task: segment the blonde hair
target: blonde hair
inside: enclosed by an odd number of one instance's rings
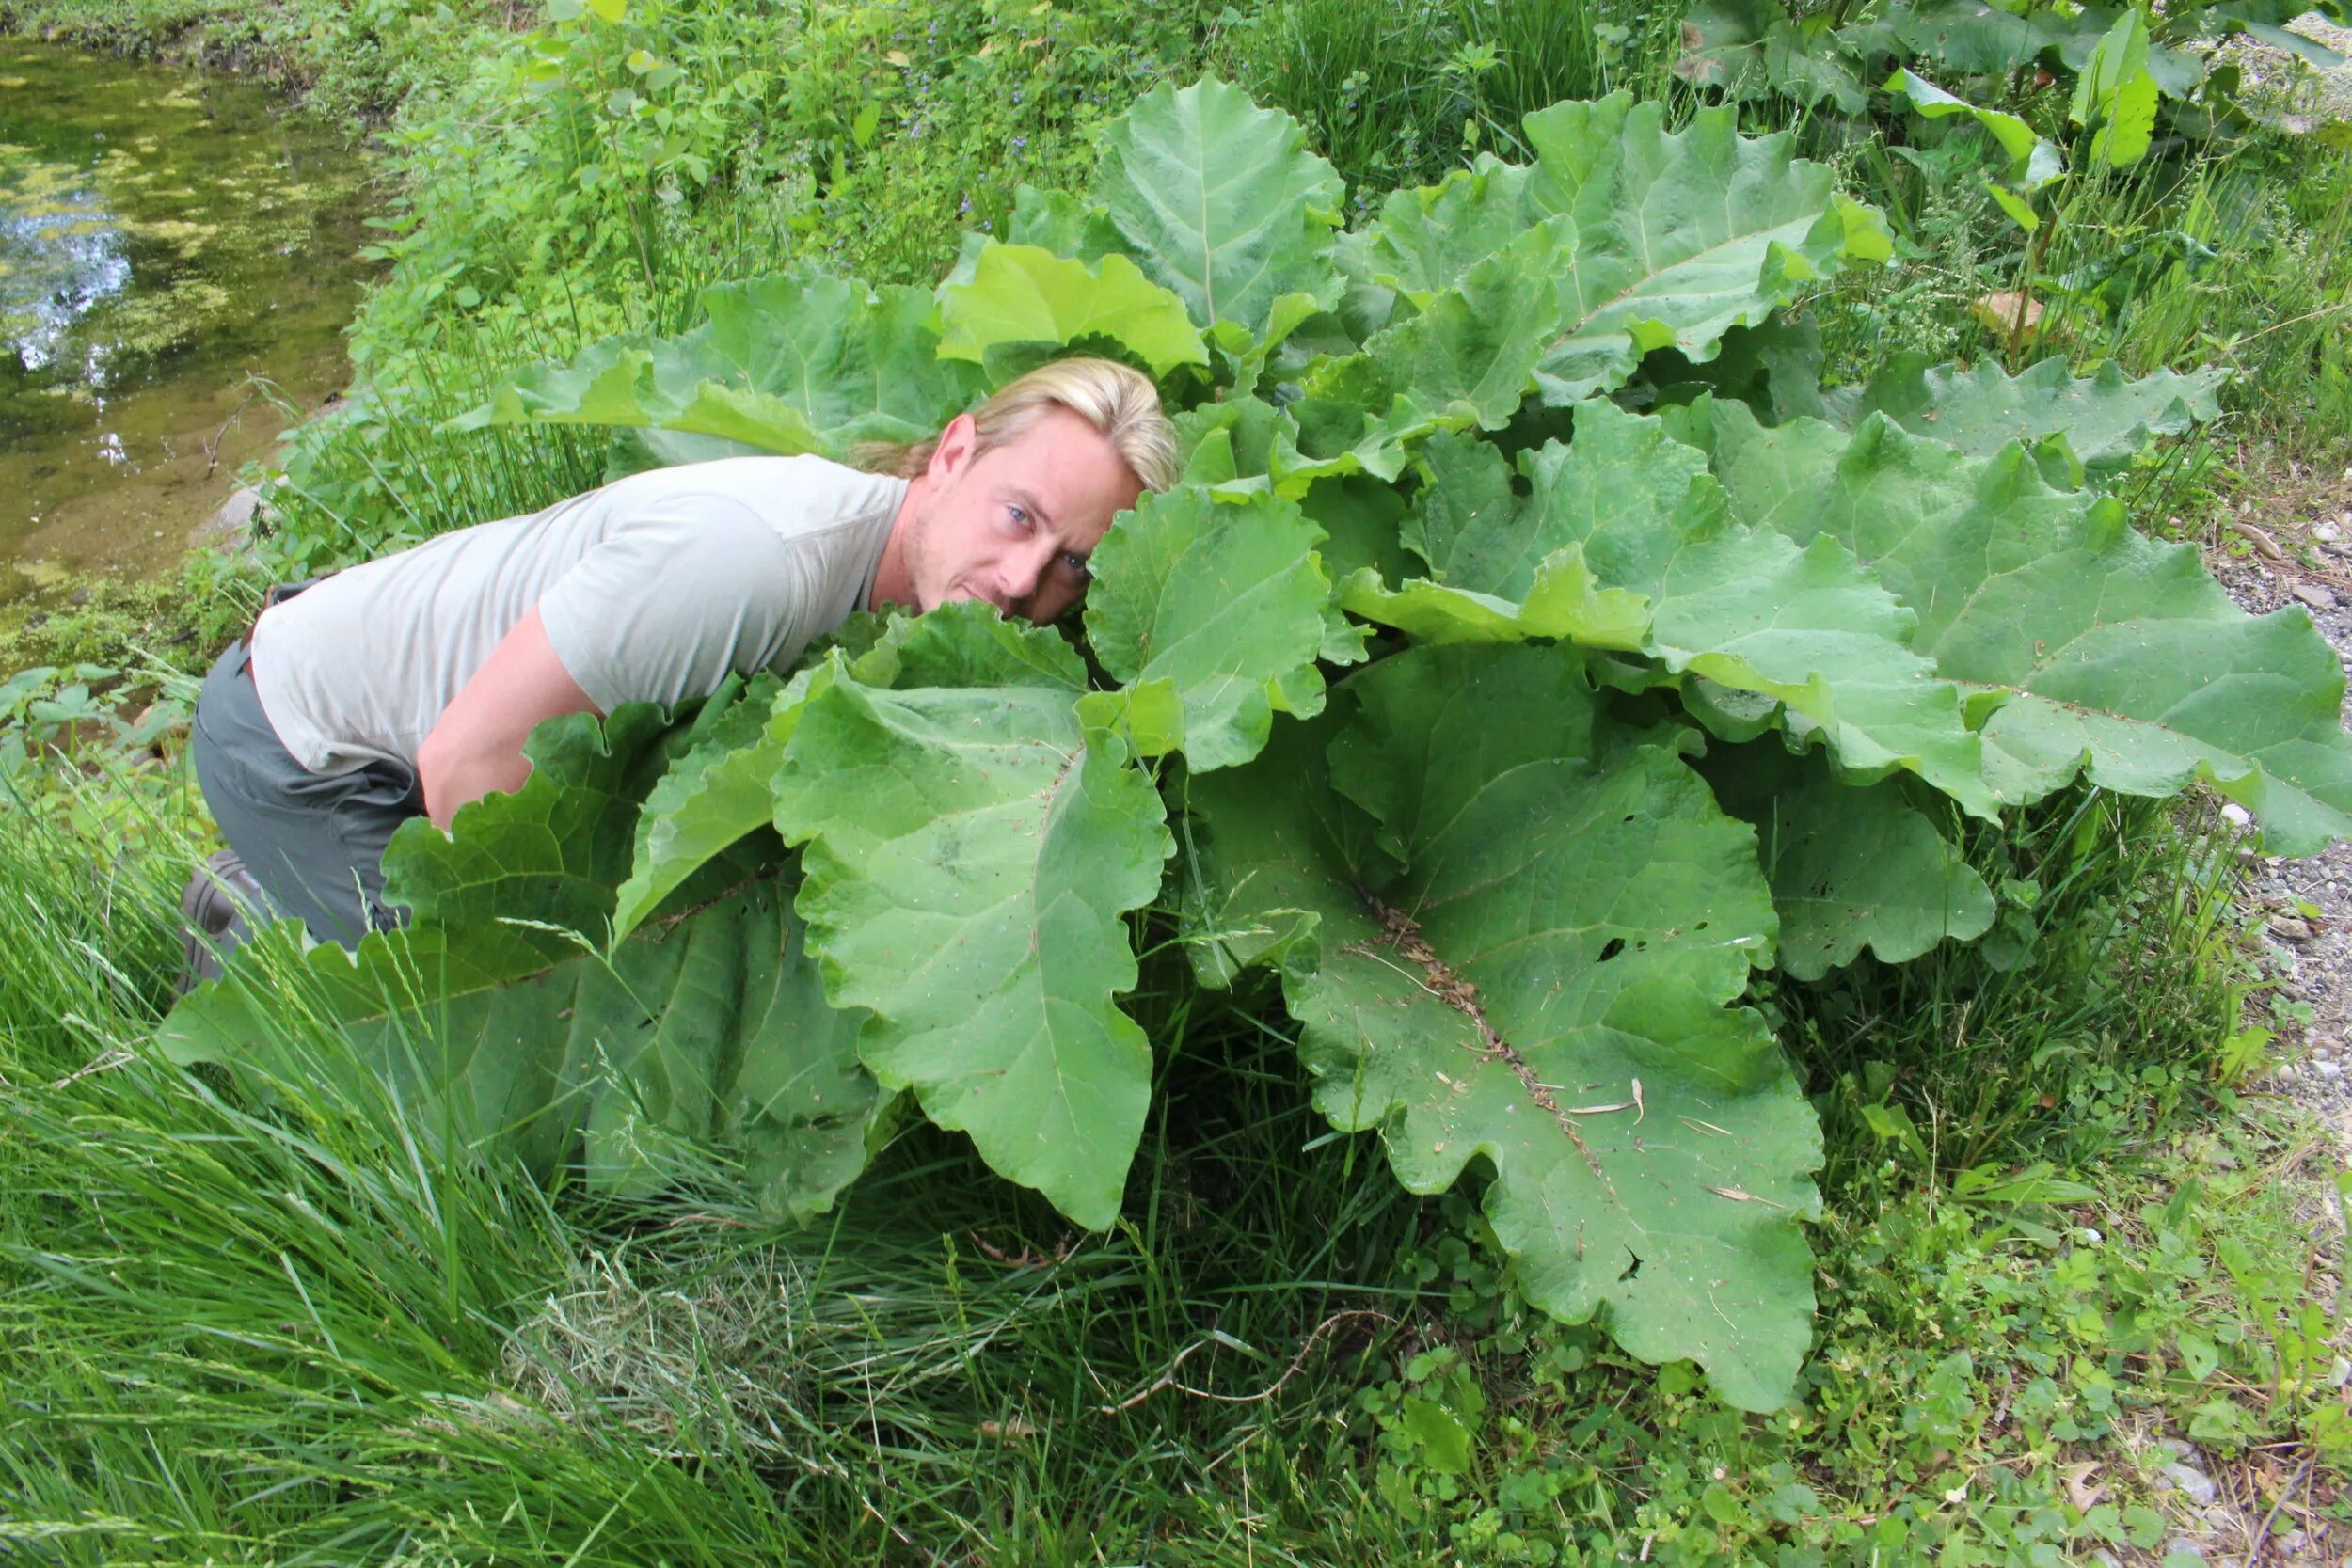
[[[1130,366],[1104,358],[1079,356],[1048,362],[1009,383],[971,412],[977,431],[975,457],[1019,436],[1049,407],[1059,406],[1077,414],[1101,434],[1147,491],[1166,491],[1177,479],[1176,432],[1161,409],[1156,388],[1150,379]],[[936,437],[914,444],[863,443],[850,451],[850,462],[868,471],[914,480],[924,472],[938,444]]]

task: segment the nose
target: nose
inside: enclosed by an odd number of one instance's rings
[[[1000,584],[1010,608],[1020,608],[1035,596],[1060,548],[1057,540],[1041,539],[1032,543],[1026,549],[1013,553],[1007,558]]]

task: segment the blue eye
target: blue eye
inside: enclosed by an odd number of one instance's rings
[[[1009,505],[1008,509],[1009,516],[1017,526],[1025,531],[1031,526],[1031,518],[1025,509],[1018,505]]]
[[[1064,552],[1061,559],[1063,562],[1070,570],[1078,575],[1084,576],[1089,574],[1088,558],[1073,552]]]

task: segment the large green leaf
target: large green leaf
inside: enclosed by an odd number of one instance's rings
[[[1399,189],[1388,195],[1371,225],[1347,236],[1341,252],[1343,266],[1356,278],[1397,291],[1417,306],[1438,292],[1454,287],[1469,269],[1508,245],[1548,214],[1534,204],[1529,189],[1531,171],[1483,153],[1471,168],[1454,171],[1434,186]]]
[[[1979,0],[1926,0],[1923,4],[1893,7],[1880,24],[1909,53],[1954,72],[1975,75],[2010,71],[2031,64],[2042,52],[2074,36],[2079,24],[2054,8],[2029,9],[2021,14]],[[1862,29],[1851,29],[1856,43],[1866,36]]]
[[[2113,360],[2105,361],[2089,376],[2074,377],[2064,357],[2047,357],[2012,378],[1989,359],[1971,369],[1930,365],[1921,356],[1898,356],[1851,404],[1836,407],[1840,422],[1854,425],[1873,412],[1883,413],[1912,434],[1949,444],[1972,455],[1988,458],[2013,440],[2032,446],[2053,436],[2061,436],[2076,461],[2096,473],[2125,467],[2157,436],[2178,436],[2218,414],[2217,393],[2230,372],[2218,367],[2183,374],[2165,370],[2128,379]]]
[[[628,873],[614,892],[612,918],[616,938],[629,934],[702,868],[771,823],[773,816],[770,784],[808,683],[805,675],[796,677],[787,693],[774,676],[763,672],[738,696],[727,690],[714,696],[700,715],[681,752],[647,794],[636,818]]]
[[[1365,351],[1401,398],[1406,408],[1391,420],[1391,439],[1401,442],[1432,429],[1479,427],[1491,430],[1506,425],[1533,385],[1533,374],[1559,321],[1559,278],[1576,254],[1576,230],[1566,217],[1554,217],[1533,227],[1463,270],[1452,285],[1428,294],[1413,316],[1373,336]]]
[[[1323,532],[1292,503],[1263,493],[1222,505],[1203,489],[1188,485],[1165,495],[1145,496],[1134,511],[1122,515],[1093,553],[1086,616],[1089,642],[1105,668],[1130,689],[1086,698],[1088,717],[1097,722],[1125,722],[1135,748],[1147,756],[1180,749],[1195,772],[1243,763],[1263,748],[1276,711],[1310,715],[1323,706],[1324,685],[1315,664],[1326,649],[1331,591],[1314,551]],[[1158,731],[1142,720],[1135,691],[1162,685],[1173,701],[1174,729]]]
[[[1145,273],[1177,293],[1200,328],[1230,321],[1258,337],[1267,334],[1278,298],[1300,293],[1329,304],[1340,281],[1330,257],[1330,234],[1345,191],[1331,166],[1306,149],[1304,131],[1287,114],[1257,107],[1242,90],[1210,77],[1182,89],[1163,84],[1104,130],[1092,198]]]
[[[2134,531],[2116,501],[2051,488],[2020,446],[1977,460],[1873,415],[1851,436],[1808,419],[1764,430],[1742,404],[1708,401],[1694,406],[1684,428],[1713,445],[1713,467],[1740,516],[1806,543],[1826,535],[1851,550],[1920,616],[1914,646],[1933,657],[1943,676],[1979,689],[1988,782],[2007,802],[2035,800],[2078,776],[2131,795],[2169,796],[2201,776],[2254,812],[2277,852],[2305,854],[2352,832],[2352,741],[2338,721],[2345,683],[2337,658],[2299,607],[2250,617],[2209,577],[2192,546],[2158,544]]]
[[[601,726],[584,715],[549,721],[531,740],[534,772],[523,788],[461,808],[447,837],[420,821],[398,835],[388,860],[391,895],[415,908],[408,928],[367,937],[354,953],[327,943],[300,953],[283,926],[231,958],[225,978],[185,998],[158,1030],[161,1046],[178,1061],[273,1062],[290,986],[311,1018],[338,1027],[360,1057],[397,1081],[418,1128],[518,1158],[543,1175],[578,1154],[596,1185],[641,1194],[660,1186],[690,1147],[716,1145],[741,1157],[764,1204],[802,1217],[823,1210],[864,1165],[888,1102],[854,1055],[860,1014],[828,1007],[815,966],[804,959],[781,864],[739,854],[703,866],[664,911],[608,952],[602,941],[613,886],[628,866],[638,798],[684,741],[651,706],[630,705]]]
[[[1519,496],[1499,451],[1487,445],[1438,436],[1425,451],[1430,484],[1417,528],[1406,537],[1432,565],[1434,579],[1391,590],[1359,576],[1343,585],[1346,607],[1430,641],[1514,641],[1541,636],[1647,654],[1677,674],[1686,673],[1786,704],[1794,735],[1820,734],[1846,768],[1870,776],[1899,767],[1917,772],[1979,815],[1992,815],[1979,745],[1963,721],[1959,693],[1906,645],[1914,618],[1841,548],[1790,540],[1732,520],[1699,451],[1670,438],[1658,419],[1628,415],[1604,399],[1579,404],[1575,440],[1523,454],[1518,469],[1530,493]]]
[[[679,338],[616,341],[589,348],[568,367],[540,367],[516,374],[486,405],[454,421],[461,427],[526,422],[595,423],[651,427],[727,440],[772,452],[843,455],[857,442],[924,440],[983,390],[979,367],[940,356],[932,299],[926,290],[894,286],[871,292],[860,283],[818,276],[789,275],[706,290],[707,323]]]
[[[723,691],[703,709],[691,733],[671,744],[679,753],[648,795],[639,816],[629,874],[617,892],[612,917],[616,934],[626,935],[712,861],[773,823],[772,784],[807,697],[835,668],[821,661],[805,665],[784,686],[766,673],[755,678],[737,702]],[[957,601],[917,618],[892,614],[868,642],[844,647],[850,674],[873,687],[984,686],[1042,678],[1058,685],[1068,679],[1070,649],[1055,632],[1005,620],[984,601]]]
[[[1867,94],[1856,73],[1861,62],[1838,43],[1836,37],[1794,24],[1784,8],[1769,0],[1698,0],[1683,14],[1682,48],[1671,66],[1675,75],[1696,86],[1718,90],[1736,102],[1748,102],[1778,94],[1810,107],[1827,100],[1839,115],[1856,116],[1867,107]]]
[[[1945,939],[1971,941],[1989,930],[1996,911],[1990,889],[1926,815],[1911,804],[1894,780],[1858,788],[1839,782],[1816,759],[1795,757],[1770,744],[1713,748],[1700,767],[1725,812],[1754,826],[1780,924],[1779,960],[1784,973],[1809,981],[1856,958],[1867,945],[1883,963],[1915,958]]]
[[[1819,1129],[1767,1027],[1739,1002],[1753,963],[1770,963],[1774,920],[1750,831],[1721,815],[1702,783],[1669,751],[1615,742],[1575,655],[1557,648],[1423,649],[1379,662],[1340,688],[1332,722],[1283,727],[1256,764],[1189,781],[1205,887],[1194,907],[1218,929],[1243,932],[1239,957],[1279,960],[1322,1111],[1343,1130],[1378,1129],[1399,1180],[1417,1193],[1444,1190],[1480,1155],[1493,1164],[1486,1209],[1533,1302],[1571,1322],[1598,1314],[1617,1341],[1644,1359],[1696,1358],[1732,1403],[1768,1409],[1787,1400],[1809,1336],[1810,1259],[1797,1221],[1818,1212]]]
[[[1701,109],[1684,132],[1667,133],[1661,107],[1620,94],[1594,103],[1563,103],[1526,117],[1526,136],[1537,153],[1530,197],[1543,211],[1571,214],[1579,240],[1575,255],[1561,277],[1561,334],[1545,356],[1537,375],[1546,402],[1564,404],[1623,385],[1650,350],[1670,347],[1703,361],[1730,326],[1756,324],[1811,284],[1852,261],[1881,261],[1891,256],[1891,240],[1879,214],[1835,194],[1827,168],[1794,158],[1791,133],[1752,139],[1738,135],[1732,108]]]
[[[800,906],[835,1005],[870,1008],[859,1053],[886,1087],[911,1086],[934,1124],[966,1132],[993,1169],[1041,1193],[1079,1224],[1100,1228],[1113,1220],[1145,1117],[1152,1056],[1142,1031],[1112,1003],[1137,974],[1123,914],[1151,901],[1171,845],[1156,791],[1104,733],[1086,734],[1073,711],[1084,671],[1067,648],[1057,667],[1038,669],[1018,685],[882,690],[857,681],[839,659],[803,705],[775,785],[776,823],[789,842],[806,845]]]

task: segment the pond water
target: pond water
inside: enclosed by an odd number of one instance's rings
[[[276,396],[308,413],[342,389],[350,374],[341,338],[371,267],[354,254],[363,243],[360,165],[333,134],[278,113],[266,89],[244,81],[126,61],[32,40],[0,37],[0,599],[73,574],[139,575],[167,570],[186,551],[190,533],[232,494],[239,465],[268,452],[289,419],[254,382],[266,380]]]

